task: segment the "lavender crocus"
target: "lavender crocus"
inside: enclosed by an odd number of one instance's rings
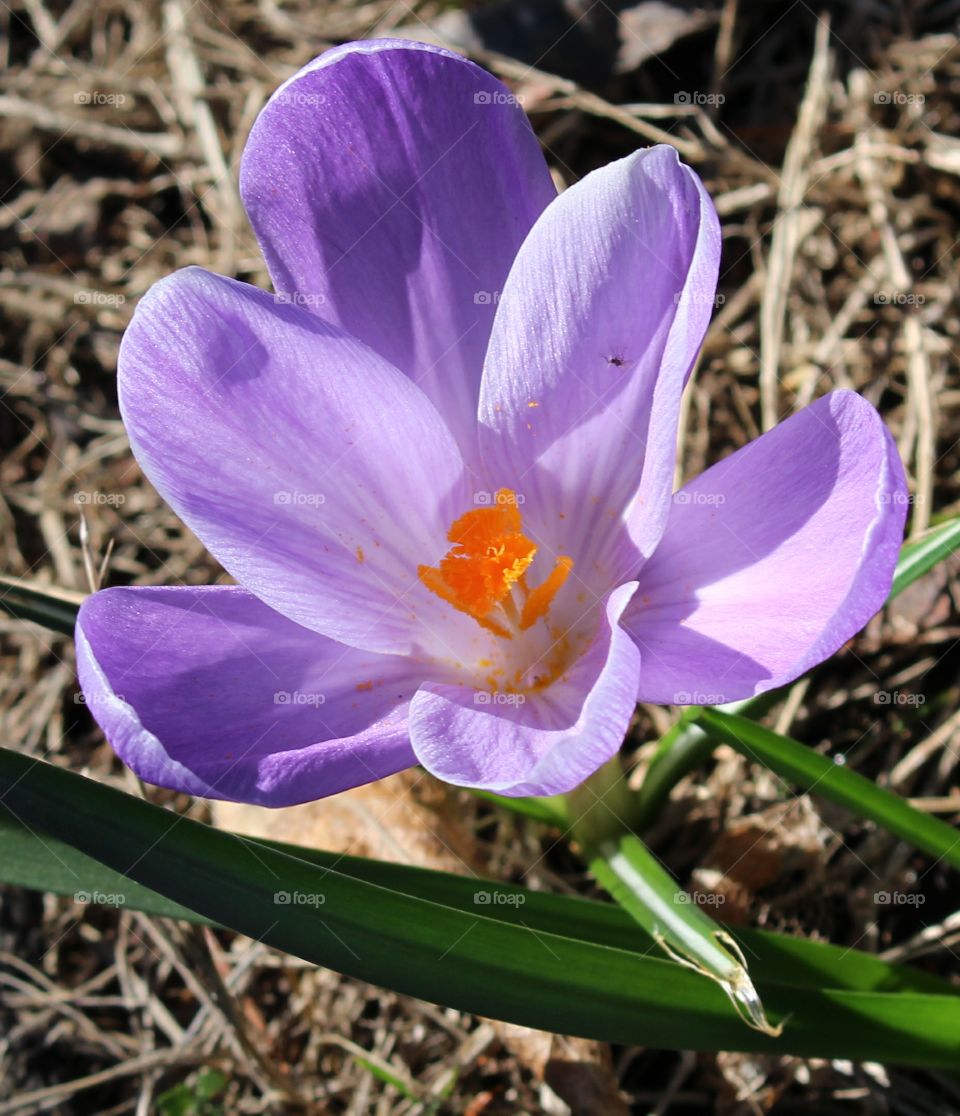
[[[716,212],[697,177],[668,146],[651,147],[596,171],[558,196],[526,117],[504,86],[465,59],[421,43],[355,43],[324,54],[279,88],[256,121],[241,164],[241,191],[277,294],[191,267],[161,281],[144,297],[122,342],[119,373],[120,406],[135,454],[152,483],[238,583],[235,587],[108,588],[85,601],[76,630],[80,677],[90,708],[121,758],[145,780],[199,795],[280,806],[317,798],[420,764],[442,779],[515,796],[568,792],[617,751],[637,701],[697,703],[737,700],[790,681],[835,651],[874,615],[887,594],[903,530],[905,481],[894,443],[873,407],[849,390],[829,394],[672,493],[680,399],[712,311],[721,244]]]

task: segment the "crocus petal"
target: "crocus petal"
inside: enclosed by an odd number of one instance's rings
[[[543,520],[535,530],[546,539],[554,538],[558,519],[576,525],[611,585],[632,575],[658,542],[668,513],[680,397],[712,312],[721,240],[716,213],[697,176],[667,147],[658,145],[595,171],[564,193],[544,212],[522,247],[501,296],[484,371],[480,403],[481,447],[491,475],[513,478],[511,486],[527,495],[527,509],[541,509]]]
[[[322,55],[278,89],[255,123],[242,158],[241,191],[276,287],[365,342],[424,387],[472,458],[479,379],[498,295],[520,242],[556,192],[525,114],[504,85],[462,57],[426,44],[386,40],[350,44]]]
[[[119,394],[124,421],[137,459],[157,489],[238,582],[291,619],[341,641],[378,652],[407,652],[418,640],[415,613],[421,603],[427,612],[438,602],[417,582],[417,564],[443,547],[450,521],[469,503],[458,446],[430,402],[412,382],[370,350],[317,317],[250,286],[193,268],[161,281],[144,297],[123,339],[119,364]]]
[[[644,655],[638,696],[645,701],[685,704],[713,704],[736,700],[788,683],[833,653],[859,630],[882,605],[888,593],[900,546],[907,501],[904,473],[893,440],[873,407],[853,392],[838,391],[824,397],[711,468],[675,495],[666,532],[654,556],[639,574],[640,587],[623,619]]]
[[[635,645],[617,623],[636,587],[632,582],[611,593],[600,628],[590,647],[565,676],[540,693],[528,696],[476,691],[467,687],[430,682],[420,687],[410,706],[411,741],[419,762],[433,774],[450,783],[481,788],[512,796],[562,794],[574,788],[619,750],[634,708],[640,657]]]
[[[79,678],[87,704],[121,759],[146,781],[195,795],[277,806],[315,799],[392,774],[416,762],[408,742],[406,719],[409,698],[422,677],[414,663],[399,656],[382,656],[354,650],[292,623],[239,587],[169,588],[109,588],[88,598],[81,607],[76,634]]]

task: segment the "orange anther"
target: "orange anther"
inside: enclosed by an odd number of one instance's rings
[[[532,590],[524,603],[520,619],[520,630],[525,630],[546,615],[555,596],[567,579],[573,566],[573,560],[567,556],[559,556],[552,571],[544,582]]]
[[[471,616],[487,629],[504,638],[512,638],[511,628],[524,630],[546,614],[553,599],[573,566],[571,558],[561,557],[544,584],[528,592],[524,577],[533,560],[538,548],[522,531],[522,519],[515,493],[505,488],[498,491],[493,505],[472,510],[456,518],[448,533],[448,540],[454,544],[436,567],[420,565],[417,574],[429,590],[454,607]],[[518,582],[527,598],[520,613],[511,595],[513,588]],[[496,609],[507,625],[489,615]]]

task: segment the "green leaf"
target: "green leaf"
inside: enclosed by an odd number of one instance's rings
[[[524,924],[533,931],[569,936],[645,954],[655,943],[620,906],[567,895],[533,891],[520,886],[272,842],[258,842],[299,859],[420,898],[467,911],[476,911],[478,887],[497,894],[493,907],[522,905]],[[845,947],[764,931],[731,927],[731,932],[747,955],[756,977],[800,987],[831,987],[865,991],[910,991],[946,994],[953,991],[947,982],[921,970],[889,964],[876,956]],[[506,896],[518,896],[516,901],[508,901]]]
[[[677,883],[632,831],[626,817],[634,798],[618,756],[614,757],[566,796],[566,810],[575,837],[595,878],[668,957],[718,983],[746,1023],[768,1034],[779,1035],[779,1028],[772,1027],[765,1017],[762,1004],[748,972],[745,957],[733,938],[707,915]]]
[[[191,1075],[187,1080],[166,1091],[157,1097],[157,1111],[163,1116],[214,1116],[223,1110],[211,1103],[225,1090],[230,1080],[220,1071],[210,1068],[204,1068]]]
[[[695,718],[713,737],[724,740],[747,758],[759,762],[785,779],[846,808],[856,815],[870,820],[919,849],[946,861],[955,867],[960,867],[960,832],[938,818],[917,809],[901,798],[854,771],[814,751],[804,744],[773,732],[748,719],[714,709],[703,708]]]
[[[32,827],[10,812],[9,801],[0,793],[0,882],[74,897],[79,902],[97,903],[99,897],[124,895],[124,907],[149,914],[206,924],[210,920],[100,863],[70,845],[37,828]]]
[[[921,847],[954,863],[959,839],[950,827],[920,812],[852,772],[837,767],[795,741],[775,735],[729,713],[738,710],[755,714],[778,696],[769,694],[717,710],[689,710],[660,746],[638,800],[641,824],[648,804],[662,798],[677,779],[703,761],[717,735],[745,751],[744,725],[756,731],[746,753],[801,785],[814,788]],[[691,906],[672,921],[664,904],[679,892],[639,842],[629,837],[601,853],[593,849],[592,865],[597,875],[654,938],[690,958],[718,977],[735,961],[715,944],[718,928],[699,910]],[[122,894],[129,904],[147,912],[204,921],[204,916],[54,840],[42,845],[40,835],[19,825],[4,824],[0,814],[0,839],[13,869],[2,873],[5,879],[28,886],[40,878],[46,888],[68,894],[85,891],[94,897]],[[851,989],[904,985],[902,973],[891,979],[890,968],[876,959],[797,939],[754,934],[751,944],[749,932],[739,936],[752,954],[754,971],[788,985],[820,978]],[[0,602],[9,613],[69,634],[73,629],[80,596],[7,579],[0,579]],[[954,520],[904,548],[891,592],[892,598],[960,545],[960,520]],[[570,925],[569,898],[559,900],[566,906],[562,912],[551,909],[551,898],[489,884],[487,894],[505,900],[535,899],[526,912],[542,933],[562,936]],[[413,870],[384,866],[392,880],[406,872],[405,885],[435,893],[432,900],[449,904],[455,891],[462,913],[471,913],[467,898],[476,902],[476,884],[434,873],[415,881],[408,874]],[[493,795],[481,795],[500,805],[548,824],[563,825],[568,821],[561,801],[501,799]],[[616,935],[619,949],[645,943],[632,924],[609,923],[601,928]],[[372,863],[351,863],[360,880],[378,874]],[[595,938],[601,926],[592,910],[584,930]],[[330,857],[300,849],[286,850],[302,860]],[[97,879],[95,887],[72,887],[76,880]],[[641,898],[636,889],[638,878],[651,893]],[[251,851],[261,843],[242,840]],[[469,897],[462,894],[464,884],[473,889]],[[45,861],[45,871],[38,871],[38,859]]]
[[[670,957],[715,981],[722,988],[746,1023],[765,1033],[778,1036],[782,1028],[771,1026],[765,1017],[762,1004],[750,977],[743,954],[729,933],[719,927],[669,875],[638,838],[630,833],[585,847],[590,867],[596,878],[614,898],[647,932]]]
[[[939,562],[956,553],[960,545],[960,516],[940,525],[926,533],[923,537],[907,544],[902,548],[896,570],[890,595],[891,600]]]
[[[83,594],[48,586],[41,586],[0,575],[0,607],[12,616],[18,619],[37,623],[51,630],[72,636],[78,611],[83,598]]]
[[[570,936],[621,949],[643,952],[655,944],[624,911],[615,905],[564,895],[533,891],[518,886],[274,842],[234,836],[256,855],[260,844],[327,870],[333,869],[359,880],[398,891],[429,902],[476,913],[478,888],[490,893],[493,908],[523,906],[523,923],[533,931]],[[49,834],[27,829],[0,805],[0,881],[71,896],[83,890],[91,897],[124,894],[125,908],[207,924],[212,921],[135,882]],[[892,965],[872,955],[824,943],[762,931],[744,929],[732,931],[758,977],[802,987],[825,986],[865,991],[907,991],[945,993],[951,989],[944,981],[920,970]]]
[[[476,788],[468,788],[475,797],[489,802],[503,809],[549,825],[565,827],[568,820],[564,809],[562,796],[544,797],[507,797]]]
[[[356,1059],[358,1063],[374,1077],[383,1083],[393,1087],[409,1100],[417,1101],[417,1096],[410,1083],[393,1071],[387,1066],[373,1061],[368,1057],[357,1054]]]
[[[711,753],[712,745],[705,730],[692,721],[695,708],[686,708],[678,720],[660,739],[648,766],[642,782],[635,795],[635,803],[630,815],[630,820],[634,829],[642,832],[650,826],[669,797],[672,789],[680,780],[697,769]]]
[[[896,993],[790,985],[772,980],[761,989],[770,1015],[789,1020],[779,1040],[744,1028],[721,990],[678,964],[645,956],[649,940],[636,928],[615,923],[608,934],[580,935],[595,908],[604,912],[599,921],[625,917],[616,909],[555,896],[535,914],[534,904],[498,897],[525,895],[522,891],[465,879],[456,903],[446,878],[414,873],[435,896],[429,899],[394,882],[411,878],[400,868],[372,863],[351,875],[342,857],[329,855],[327,868],[260,842],[245,841],[38,761],[0,749],[0,801],[24,825],[72,845],[126,877],[218,923],[300,957],[402,993],[521,1024],[621,1043],[681,1049],[731,1049],[953,1067],[960,1051],[960,997],[915,991]]]

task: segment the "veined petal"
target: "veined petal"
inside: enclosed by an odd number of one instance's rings
[[[278,807],[315,799],[392,774],[417,762],[409,746],[406,722],[408,700],[423,676],[416,663],[399,656],[360,652],[294,624],[239,587],[111,588],[88,597],[80,611],[76,634],[79,677],[87,705],[120,758],[146,781],[191,794]]]
[[[453,784],[477,787],[512,796],[561,794],[573,789],[619,750],[634,708],[640,657],[636,646],[617,622],[637,586],[633,583],[622,586],[610,595],[599,631],[587,651],[565,674],[544,691],[527,696],[503,693],[493,694],[460,686],[429,682],[420,687],[410,706],[411,742],[419,762],[433,774]]]
[[[417,564],[442,546],[450,521],[469,502],[461,458],[455,441],[429,400],[411,381],[362,344],[313,315],[253,287],[190,268],[158,283],[146,294],[123,338],[119,363],[120,406],[135,455],[152,483],[236,580],[284,615],[332,638],[378,652],[408,652],[437,603],[417,580]]]
[[[716,213],[698,178],[669,147],[657,146],[594,171],[551,204],[523,244],[500,299],[485,367],[480,399],[481,447],[491,476],[504,476],[544,518],[533,526],[535,536],[555,538],[559,519],[576,529],[585,546],[578,569],[586,569],[588,554],[609,587],[634,574],[660,538],[668,511],[681,392],[703,338],[713,306],[721,243]]]
[[[640,587],[623,619],[644,655],[639,690],[640,700],[679,704],[714,704],[737,700],[785,684],[831,655],[879,610],[888,594],[901,542],[907,502],[905,475],[893,440],[873,406],[851,391],[834,391],[711,468],[675,495],[666,532],[655,554],[640,572]]]
[[[520,243],[555,192],[538,143],[520,106],[503,84],[459,55],[421,43],[375,39],[325,52],[277,90],[254,125],[241,162],[241,192],[276,287],[357,337],[419,383],[454,430],[468,458],[475,458],[476,406],[481,370],[498,295]]]

